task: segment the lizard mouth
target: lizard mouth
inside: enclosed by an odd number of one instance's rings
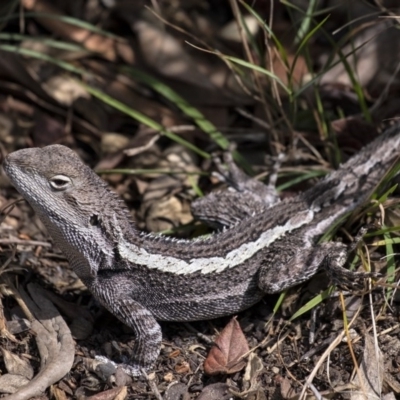
[[[18,191],[22,194],[23,192],[32,180],[30,176],[36,176],[35,168],[31,164],[31,156],[26,150],[30,149],[23,149],[12,153],[6,156],[3,165],[3,169],[6,175]],[[36,152],[36,158],[38,155]]]

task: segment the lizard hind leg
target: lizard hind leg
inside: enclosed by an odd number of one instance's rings
[[[349,245],[339,242],[325,242],[310,247],[294,246],[291,248],[281,249],[282,252],[286,252],[286,257],[280,258],[279,265],[268,259],[260,269],[259,281],[258,286],[266,293],[277,293],[295,286],[308,280],[322,268],[326,271],[329,277],[333,283],[342,288],[358,289],[364,286],[364,280],[369,277],[376,276],[376,274],[350,271],[344,267],[347,261],[349,253],[355,249],[356,244]],[[274,264],[274,268],[269,267]]]
[[[372,224],[361,227],[351,244],[347,246],[347,250],[343,257],[338,257],[334,254],[328,254],[324,262],[324,267],[333,284],[342,289],[351,291],[364,289],[365,285],[365,279],[370,278],[377,278],[383,276],[379,273],[373,272],[362,272],[351,271],[343,267],[350,253],[356,250],[366,232],[370,229],[376,227],[375,225]]]
[[[254,201],[260,203],[264,208],[268,208],[280,201],[278,193],[276,190],[276,184],[279,170],[286,157],[283,153],[279,154],[277,157],[271,158],[273,160],[273,164],[269,168],[269,176],[268,183],[266,184],[249,176],[240,169],[233,160],[232,154],[233,148],[229,149],[231,150],[223,153],[223,163],[219,157],[214,156],[213,160],[217,170],[214,174],[223,182],[226,182],[229,186],[231,190],[243,194],[247,197],[251,197]]]
[[[268,254],[265,261],[260,269],[258,285],[262,291],[268,294],[278,293],[290,288],[298,285],[308,280],[317,273],[319,269],[326,265],[325,261],[328,256],[338,260],[342,266],[347,258],[347,246],[339,242],[328,242],[317,245],[308,244],[301,241],[301,243],[293,243],[285,248],[275,248]],[[292,238],[294,242],[301,239]]]

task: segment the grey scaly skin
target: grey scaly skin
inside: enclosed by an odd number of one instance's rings
[[[400,126],[390,129],[310,189],[286,201],[279,202],[272,189],[246,176],[228,159],[230,169],[227,175],[233,186],[232,190],[208,196],[194,204],[195,213],[204,219],[226,226],[225,230],[205,240],[179,240],[138,232],[125,205],[93,171],[69,148],[59,145],[19,150],[8,155],[3,168],[13,184],[38,214],[56,243],[64,253],[76,273],[100,303],[124,323],[133,329],[136,339],[131,359],[121,366],[133,376],[153,366],[159,354],[161,339],[161,330],[157,321],[189,321],[209,319],[237,313],[256,303],[267,293],[277,293],[309,279],[323,266],[338,274],[346,261],[348,250],[345,244],[332,242],[318,243],[321,236],[343,217],[365,202],[400,154]]]

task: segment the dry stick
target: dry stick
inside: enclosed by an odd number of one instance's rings
[[[352,342],[349,331],[349,326],[345,327],[344,332],[345,330],[348,345],[351,357],[352,358],[356,373],[357,376],[361,376],[360,371],[355,354],[353,349]],[[340,293],[340,300],[343,311],[343,314],[345,314],[345,305],[344,298],[342,293]],[[367,393],[363,383],[360,379],[360,383],[361,387],[363,393]],[[361,307],[359,307],[358,311],[360,311]]]
[[[141,371],[143,375],[146,379],[153,393],[157,400],[163,400],[161,395],[155,382],[153,373],[149,374],[151,375],[151,377],[148,375],[144,369],[141,370]]]
[[[333,350],[335,348],[339,345],[343,338],[346,334],[346,330],[344,329],[331,344],[322,355],[316,364],[313,370],[305,382],[301,394],[300,392],[299,400],[305,399],[306,392],[307,388],[311,385],[314,378],[322,364],[329,355]],[[348,325],[348,329],[352,325],[360,313],[360,309],[358,309],[356,313]]]
[[[374,314],[373,302],[372,295],[372,288],[371,279],[368,279],[368,287],[369,291],[368,296],[370,308],[372,323],[373,336],[374,340],[375,348],[375,355],[377,362],[379,359],[379,350],[378,337],[376,325],[376,318]],[[367,258],[367,265],[369,266],[371,265],[370,254],[366,245],[364,243],[365,251]],[[382,225],[383,225],[385,215],[385,211],[381,203],[379,207],[381,211]],[[382,383],[379,379],[379,393],[382,394]],[[359,382],[363,381],[362,380],[360,375]],[[378,369],[380,365],[378,361]]]
[[[62,379],[70,370],[73,364],[75,347],[71,333],[67,325],[52,303],[41,294],[39,286],[32,284],[28,284],[29,295],[21,288],[19,293],[21,297],[33,311],[39,319],[32,320],[32,329],[36,334],[35,338],[41,359],[41,368],[37,375],[27,384],[17,389],[19,390],[6,398],[10,400],[26,400],[40,395],[50,386]]]
[[[255,65],[256,64],[253,56],[248,44],[248,41],[245,34],[245,30],[243,24],[242,16],[238,6],[237,0],[230,0],[230,3],[233,14],[237,23],[239,32],[244,50],[246,54],[247,58],[251,64]],[[265,98],[263,88],[259,74],[256,71],[252,70],[252,75],[254,79],[255,87],[257,87],[263,106],[264,111],[271,126],[272,126],[273,118]],[[272,128],[271,132],[273,136],[275,142],[280,142],[279,138],[274,128]]]
[[[50,243],[41,241],[31,240],[23,240],[14,238],[12,239],[0,239],[0,244],[7,244],[26,245],[38,246],[47,247],[49,248],[53,246]]]
[[[29,321],[31,322],[35,320],[35,318],[28,307],[27,306],[25,302],[22,298],[20,294],[12,282],[8,275],[3,275],[3,279],[6,284],[11,291],[14,298],[15,299]]]

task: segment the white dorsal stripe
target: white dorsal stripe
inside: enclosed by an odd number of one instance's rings
[[[143,265],[149,268],[182,275],[189,274],[200,271],[202,274],[217,273],[221,272],[228,268],[232,268],[241,264],[253,256],[260,250],[268,246],[286,233],[298,228],[309,223],[313,220],[314,213],[311,209],[298,213],[287,221],[284,225],[279,225],[265,231],[253,242],[244,243],[237,248],[227,253],[225,257],[204,257],[194,258],[188,261],[178,258],[161,254],[150,253],[146,250],[134,244],[127,242],[121,235],[119,240],[118,249],[122,258],[139,265]]]

